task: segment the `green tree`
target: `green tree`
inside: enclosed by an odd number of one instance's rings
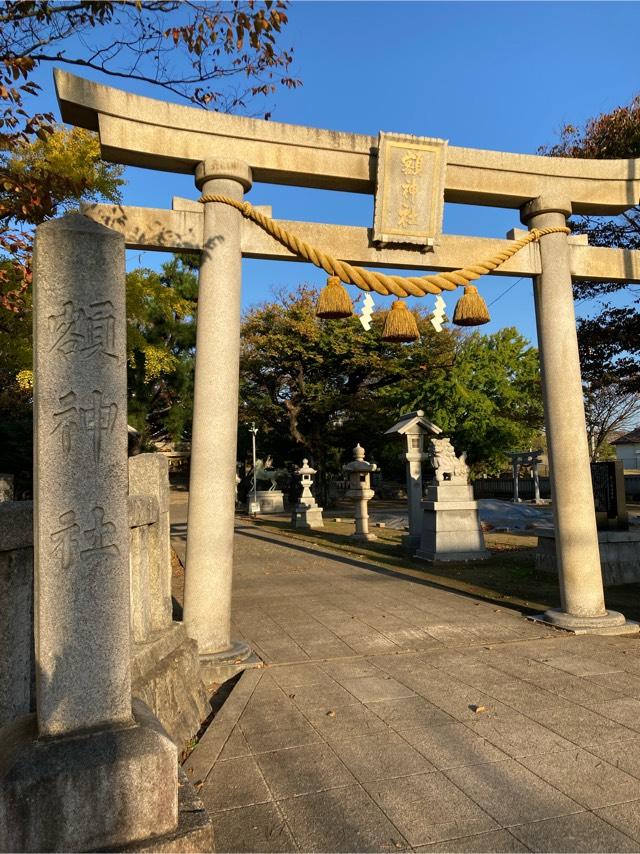
[[[541,394],[538,351],[512,326],[489,335],[474,332],[463,337],[458,341],[455,363],[449,375],[444,397],[434,399],[432,411],[435,422],[453,437],[454,445],[460,450],[465,449],[476,472],[497,473],[505,467],[507,452],[527,449],[539,437],[543,423],[543,408]]]
[[[192,413],[195,340],[195,324],[197,312],[197,260],[191,256],[179,255],[164,263],[160,273],[141,267],[127,274],[128,358],[129,422],[147,438],[162,438],[177,442],[189,437]]]
[[[298,460],[306,453],[325,470],[338,470],[344,452],[360,441],[380,460],[386,442],[379,438],[402,407],[422,404],[424,399],[423,386],[431,377],[438,383],[452,358],[455,336],[435,334],[423,310],[415,313],[423,338],[414,345],[389,344],[381,339],[383,313],[374,314],[372,330],[366,333],[356,317],[338,321],[320,321],[315,317],[316,289],[302,285],[294,294],[279,293],[276,300],[250,310],[244,317],[241,336],[241,423],[257,422],[261,430],[261,447],[281,461]]]
[[[487,471],[503,468],[507,452],[528,446],[540,432],[542,420],[537,352],[513,328],[487,337],[478,333],[468,335],[449,329],[436,334],[428,319],[428,313],[423,307],[414,311],[421,334],[420,341],[407,345],[390,344],[381,340],[384,312],[375,313],[371,331],[365,333],[356,317],[338,321],[319,321],[315,316],[316,290],[302,285],[295,294],[280,293],[275,300],[250,310],[243,319],[241,350],[241,425],[255,421],[260,429],[260,455],[271,453],[280,464],[310,455],[324,472],[337,472],[359,440],[391,476],[402,476],[401,447],[382,434],[402,412],[420,408],[452,437],[459,450],[467,449],[471,463],[480,463]],[[247,441],[246,431],[241,431],[241,449]]]

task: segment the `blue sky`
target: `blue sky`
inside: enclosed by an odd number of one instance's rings
[[[282,90],[254,109],[272,109],[273,120],[375,135],[381,130],[446,138],[453,145],[535,154],[539,145],[555,142],[564,122],[578,123],[630,100],[640,89],[638,66],[638,33],[640,29],[640,3],[622,2],[308,2],[293,0],[281,45],[295,48],[295,73],[305,84],[297,90]],[[256,184],[248,197],[255,204],[272,204],[275,217],[371,226],[372,197]],[[489,276],[481,288],[491,306],[492,322],[483,329],[491,331],[515,324],[532,342],[536,340],[530,279],[524,279],[507,292],[515,280]],[[293,288],[300,282],[324,283],[325,275],[309,265],[245,260],[243,306],[266,300],[275,286]],[[197,196],[190,177],[164,174],[128,168],[124,203],[154,207],[170,207],[172,195]],[[447,233],[503,237],[509,228],[520,225],[517,211],[446,205],[444,229]],[[130,252],[129,265],[159,266],[162,255]],[[103,79],[106,83],[163,99],[165,94],[124,81]],[[53,90],[50,69],[39,76],[45,90],[43,101],[51,99]],[[592,307],[582,304],[577,309],[585,315]]]

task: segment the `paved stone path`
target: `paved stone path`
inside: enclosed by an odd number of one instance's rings
[[[238,527],[234,606],[234,635],[248,640],[266,663],[264,669],[246,672],[185,765],[215,821],[216,851],[639,851],[640,837],[640,640],[633,637],[574,637],[529,623],[514,612],[343,556],[287,540],[242,522]],[[185,526],[175,528],[178,546]]]

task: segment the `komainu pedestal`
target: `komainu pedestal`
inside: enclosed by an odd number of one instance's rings
[[[423,515],[423,524],[420,547],[415,554],[417,558],[430,561],[464,561],[488,558],[491,554],[485,549],[483,534],[480,526],[477,503],[473,498],[473,489],[471,485],[446,482],[428,487],[426,500],[422,501]]]
[[[468,468],[464,455],[457,457],[449,439],[432,439],[429,446],[430,460],[435,472],[435,482],[428,487],[426,498],[422,503],[423,521],[420,547],[414,556],[420,559],[434,562],[447,561],[468,561],[488,558],[491,554],[486,550],[480,523],[477,503],[473,497],[473,488],[468,482]]]
[[[257,490],[256,497],[260,514],[275,514],[284,512],[284,495],[282,491],[273,489],[274,490]],[[249,504],[253,499],[253,492],[249,497]]]

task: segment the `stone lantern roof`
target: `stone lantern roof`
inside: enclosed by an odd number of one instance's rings
[[[365,453],[364,449],[358,443],[353,450],[354,460],[351,462],[343,466],[343,471],[354,472],[373,472],[377,470],[377,465],[368,462],[364,460]]]
[[[307,475],[309,476],[317,473],[317,471],[308,465],[308,459],[304,458],[302,466],[297,468],[297,475]]]
[[[385,431],[385,435],[396,433],[400,435],[404,435],[408,433],[416,433],[423,432],[437,435],[442,433],[442,429],[425,418],[425,414],[423,410],[416,411],[403,414],[397,422],[392,427]]]

